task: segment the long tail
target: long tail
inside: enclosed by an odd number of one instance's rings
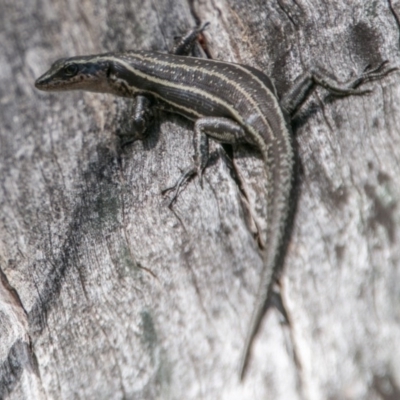
[[[276,152],[268,154],[263,154],[264,161],[266,168],[267,218],[267,236],[265,248],[263,252],[264,264],[261,276],[248,332],[246,338],[241,358],[239,369],[241,381],[244,378],[251,348],[253,341],[265,312],[266,307],[270,301],[277,275],[280,270],[282,265],[286,241],[285,241],[291,206],[291,199],[293,183],[294,156],[291,142],[287,142],[286,152]],[[273,154],[279,154],[277,159],[271,159]]]

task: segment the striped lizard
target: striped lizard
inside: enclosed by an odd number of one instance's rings
[[[259,286],[240,364],[240,376],[243,380],[252,343],[267,304],[271,299],[272,289],[278,274],[284,251],[284,238],[288,223],[294,172],[294,156],[290,119],[309,96],[315,87],[321,86],[336,96],[361,95],[370,91],[355,89],[362,83],[383,77],[396,68],[386,69],[386,61],[374,69],[368,68],[360,76],[345,84],[340,84],[317,69],[307,71],[297,79],[286,95],[279,97],[272,81],[268,76],[253,67],[210,59],[190,57],[197,39],[207,25],[206,24],[189,32],[178,41],[173,54],[167,54],[150,51],[131,51],[67,58],[56,61],[46,73],[36,80],[35,85],[39,90],[50,91],[84,90],[111,94],[135,99],[133,139],[143,139],[152,115],[151,108],[155,107],[184,116],[194,122],[194,164],[185,170],[175,186],[175,198],[181,185],[196,174],[201,179],[208,162],[208,138],[227,144],[247,143],[256,147],[261,154],[265,167],[265,189],[267,197],[267,240],[263,250],[264,266],[260,277]]]

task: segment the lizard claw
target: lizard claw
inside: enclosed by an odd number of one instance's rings
[[[191,167],[186,168],[182,173],[178,180],[176,181],[174,185],[169,187],[162,190],[162,195],[166,195],[165,194],[170,191],[174,191],[171,197],[168,202],[168,208],[169,206],[170,208],[177,198],[181,188],[184,185],[195,175],[197,174],[197,170],[195,167],[191,166]]]
[[[353,82],[353,88],[356,88],[362,84],[371,81],[384,77],[390,73],[399,69],[398,67],[394,67],[386,69],[389,62],[388,60],[384,60],[384,61],[380,63],[377,67],[373,68],[369,63],[364,70],[361,76]],[[367,90],[358,92],[360,94],[371,92]]]

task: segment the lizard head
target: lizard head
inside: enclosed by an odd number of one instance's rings
[[[109,62],[101,56],[86,56],[84,57],[75,57],[57,60],[48,71],[36,80],[35,87],[40,90],[49,91],[84,90],[96,92],[109,92],[108,80],[109,70]]]

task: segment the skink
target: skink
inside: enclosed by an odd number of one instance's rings
[[[290,118],[318,84],[337,96],[357,95],[369,92],[354,89],[362,83],[384,76],[394,69],[384,69],[386,61],[377,68],[366,71],[358,78],[344,85],[339,83],[316,70],[307,72],[296,80],[292,89],[280,100],[270,78],[258,70],[249,66],[208,59],[191,57],[181,54],[190,52],[197,37],[205,26],[188,32],[176,47],[175,55],[146,51],[133,51],[67,58],[56,61],[48,71],[35,82],[37,89],[48,91],[83,90],[112,94],[137,99],[134,119],[137,139],[143,137],[151,114],[150,107],[154,106],[183,116],[194,121],[195,164],[187,169],[179,185],[195,173],[200,177],[208,162],[208,137],[223,143],[249,143],[260,151],[265,167],[265,188],[267,200],[267,237],[263,251],[264,265],[260,278],[258,291],[240,365],[240,375],[243,379],[251,345],[264,311],[264,306],[270,299],[284,251],[284,236],[288,223],[294,172],[294,155]]]

